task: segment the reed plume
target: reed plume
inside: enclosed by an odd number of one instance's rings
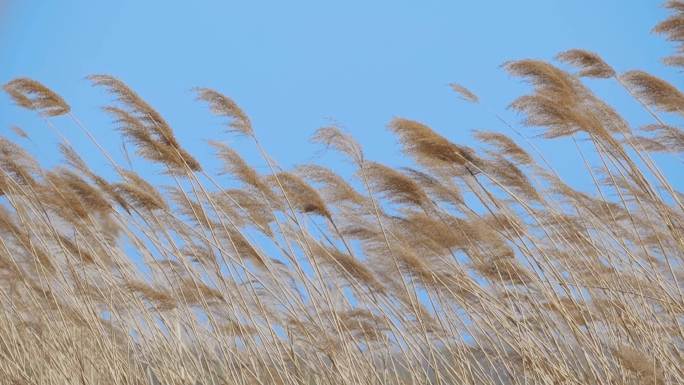
[[[654,27],[653,31],[657,33],[665,35],[669,41],[674,41],[677,45],[677,52],[675,55],[665,58],[664,61],[668,65],[680,67],[684,66],[684,3],[680,0],[671,0],[666,3],[666,7],[670,9],[674,14]]]
[[[621,75],[621,78],[636,95],[650,105],[667,112],[675,112],[680,114],[684,114],[684,95],[675,87],[663,80],[642,71],[635,70],[627,72]]]
[[[115,96],[117,102],[124,106],[124,108],[112,106],[106,107],[105,111],[111,114],[122,133],[136,145],[138,153],[143,157],[167,165],[171,171],[183,174],[186,169],[193,171],[200,171],[201,167],[197,161],[181,147],[174,135],[172,129],[162,116],[147,103],[136,93],[120,80],[108,75],[92,75],[88,77],[94,86],[98,86],[106,88],[108,92]]]
[[[577,67],[581,70],[576,74],[581,77],[608,78],[614,77],[616,74],[613,68],[603,61],[603,60],[597,53],[577,49],[573,49],[560,53],[555,57],[560,61]]]
[[[5,84],[3,88],[7,92],[17,105],[27,109],[37,111],[42,115],[50,117],[64,115],[70,111],[69,105],[57,94],[42,84],[34,80],[26,78],[17,78]]]
[[[197,95],[197,99],[208,103],[212,113],[227,118],[231,120],[228,126],[230,131],[234,131],[249,136],[253,136],[254,134],[251,123],[249,118],[233,100],[226,96],[208,88],[197,88],[196,91]]]

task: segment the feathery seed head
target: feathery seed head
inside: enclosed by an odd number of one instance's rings
[[[4,89],[14,101],[18,105],[25,108],[39,112],[41,115],[49,117],[63,115],[70,111],[69,105],[57,94],[42,84],[34,80],[26,78],[17,78],[5,84]]]

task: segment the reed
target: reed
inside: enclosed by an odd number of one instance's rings
[[[596,53],[575,49],[559,53],[556,64],[534,60],[511,61],[503,69],[530,84],[530,92],[515,99],[509,107],[522,115],[525,127],[542,128],[544,141],[563,138],[575,144],[594,189],[586,192],[558,175],[531,141],[520,142],[503,132],[475,131],[476,148],[455,143],[424,123],[398,116],[388,124],[413,166],[399,169],[366,158],[361,145],[339,127],[322,127],[311,140],[348,158],[356,171],[347,179],[335,170],[311,163],[286,171],[267,155],[246,112],[232,99],[210,88],[196,88],[197,99],[225,121],[226,132],[252,142],[268,169],[248,163],[235,148],[218,140],[207,143],[224,167],[212,174],[178,142],[168,121],[121,80],[102,74],[88,78],[115,98],[104,110],[140,159],[163,167],[165,182],[152,183],[150,178],[118,163],[101,146],[102,156],[114,167],[111,179],[98,175],[66,140],[59,146],[65,164],[46,170],[19,144],[0,137],[0,382],[16,384],[203,384],[684,384],[684,195],[655,162],[665,156],[682,157],[684,132],[677,124],[684,111],[684,94],[675,86],[644,71],[617,72]],[[21,77],[3,86],[16,105],[39,114],[50,127],[59,130],[55,116],[71,118],[98,147],[95,137],[62,97],[37,81]],[[654,118],[646,127],[634,127],[584,83],[584,77],[617,82]],[[681,46],[665,63],[682,66],[684,1],[670,1],[672,16],[654,29]],[[451,87],[465,102],[480,104],[480,97],[455,82]],[[20,140],[31,141],[27,130],[11,127]],[[497,116],[507,128],[519,135],[516,127]]]

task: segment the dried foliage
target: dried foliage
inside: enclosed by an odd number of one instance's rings
[[[205,88],[196,88],[197,99],[208,103],[212,112],[217,115],[227,118],[231,120],[228,126],[230,131],[234,131],[249,136],[253,136],[254,135],[250,120],[249,118],[235,102],[228,97],[213,90]]]
[[[449,85],[453,91],[457,93],[463,100],[474,103],[478,103],[479,102],[479,98],[475,94],[465,87],[461,85],[454,83],[449,84]]]
[[[578,76],[582,77],[609,78],[615,76],[616,74],[612,67],[603,61],[600,56],[595,53],[583,50],[573,49],[561,53],[556,57],[560,61],[572,65],[580,69]]]
[[[684,115],[684,95],[677,88],[663,80],[649,74],[643,71],[634,70],[622,74],[621,78],[638,97],[646,103],[666,112],[676,112]]]
[[[37,111],[41,114],[49,117],[62,115],[68,113],[70,109],[69,105],[57,94],[42,84],[34,80],[26,78],[17,78],[4,85],[4,89],[14,101],[18,105],[26,109]]]
[[[570,49],[556,59],[579,69],[575,75],[540,60],[507,62],[506,70],[532,84],[532,90],[510,105],[524,116],[523,124],[542,129],[544,138],[570,137],[591,147],[577,145],[593,189],[575,187],[546,166],[546,160],[502,132],[476,131],[477,149],[457,144],[424,123],[398,117],[388,124],[414,165],[398,169],[365,158],[361,145],[337,126],[323,127],[312,140],[351,159],[352,171],[307,164],[287,172],[263,151],[247,114],[231,99],[211,89],[197,88],[197,98],[209,104],[212,113],[228,120],[228,131],[253,140],[264,164],[249,162],[233,147],[215,140],[208,143],[224,167],[214,176],[180,145],[167,121],[128,86],[111,76],[99,75],[89,78],[117,98],[106,110],[142,158],[165,166],[166,175],[154,177],[119,165],[101,148],[114,170],[105,178],[68,143],[59,144],[65,165],[45,169],[20,145],[0,137],[0,382],[11,384],[334,384],[521,384],[684,384],[684,197],[679,180],[667,178],[650,153],[682,154],[684,135],[676,120],[666,121],[649,108],[682,114],[684,97],[674,86],[639,70],[617,75],[597,54]],[[582,77],[602,78],[626,87],[655,120],[633,135],[628,122],[583,84]],[[4,86],[15,103],[46,118],[65,114],[75,120],[63,98],[34,80],[17,79]],[[674,0],[667,5],[676,14],[655,28],[681,45],[684,3]],[[461,85],[450,85],[468,103],[480,99]],[[24,130],[13,129],[22,140],[30,137]],[[681,54],[667,60],[671,65],[681,62]]]
[[[677,45],[676,55],[665,58],[664,62],[669,65],[680,67],[684,67],[684,2],[680,0],[671,0],[666,3],[666,7],[670,9],[673,13],[670,17],[655,26],[654,32],[665,35],[669,41],[674,41]]]
[[[171,173],[185,174],[186,170],[193,171],[200,171],[201,167],[197,161],[181,147],[174,135],[172,129],[162,116],[148,104],[136,93],[120,80],[108,75],[93,75],[88,78],[94,85],[106,88],[124,108],[110,106],[104,107],[105,111],[111,114],[115,119],[115,123],[124,135],[136,145],[137,152],[142,156],[153,161],[166,165]]]

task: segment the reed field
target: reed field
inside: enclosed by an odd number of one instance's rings
[[[286,170],[270,157],[258,138],[269,135],[268,127],[255,127],[236,101],[214,89],[195,88],[196,100],[224,126],[225,134],[207,143],[206,152],[220,160],[223,168],[206,167],[177,140],[169,122],[125,82],[109,75],[91,75],[87,81],[109,95],[110,104],[103,108],[129,149],[125,163],[99,143],[96,133],[57,92],[29,78],[5,79],[4,90],[15,104],[38,115],[45,126],[18,128],[0,139],[0,384],[187,384],[191,385],[344,384],[684,384],[684,198],[682,181],[684,94],[673,84],[640,70],[618,73],[596,53],[571,48],[550,62],[514,59],[501,67],[511,75],[511,85],[524,81],[528,90],[508,106],[520,117],[515,122],[499,117],[498,131],[473,131],[477,146],[467,147],[416,120],[398,117],[387,123],[410,167],[395,168],[364,156],[363,146],[338,126],[321,127],[310,139],[345,162],[339,165],[350,173],[310,163]],[[635,127],[586,85],[586,81],[615,83],[650,118],[651,124]],[[574,185],[546,160],[544,144],[561,140],[575,147],[590,188]],[[676,46],[673,56],[663,59],[663,65],[684,68],[684,0],[669,1],[670,16],[653,29]],[[48,129],[60,136],[61,165],[47,168],[36,161],[31,132]],[[63,135],[63,120],[68,118],[97,149],[110,172],[102,176]],[[459,84],[450,85],[457,96],[475,109],[479,96]],[[248,163],[231,141],[262,155],[258,164]],[[134,171],[131,160],[162,172],[151,175]]]

